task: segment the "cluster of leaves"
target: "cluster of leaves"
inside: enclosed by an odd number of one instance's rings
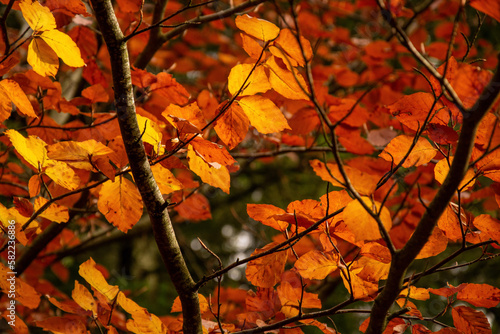
[[[351,313],[368,314],[370,309],[347,309],[357,301],[374,310],[359,328],[364,332],[405,333],[491,333],[491,325],[483,312],[467,305],[493,309],[500,301],[498,282],[464,282],[457,286],[420,286],[421,277],[497,258],[500,239],[500,149],[498,75],[492,74],[498,62],[492,51],[499,46],[481,37],[483,23],[498,27],[500,9],[496,0],[429,1],[416,9],[402,1],[340,1],[324,2],[239,0],[220,8],[209,2],[116,0],[113,19],[118,21],[124,39],[114,42],[92,12],[101,10],[104,1],[17,1],[1,1],[6,4],[0,23],[2,33],[0,68],[1,184],[2,259],[9,260],[7,227],[15,220],[17,261],[0,264],[0,288],[7,293],[9,271],[17,272],[15,333],[28,333],[31,326],[58,333],[84,333],[90,330],[142,333],[186,332],[188,319],[183,298],[191,298],[199,304],[202,332],[258,332],[303,333],[303,327],[313,326],[325,333],[337,333],[336,324],[317,320],[323,317]],[[268,158],[290,153],[308,157],[310,169],[327,191],[318,199],[296,199],[284,209],[270,204],[247,204],[247,216],[276,232],[248,257],[226,265],[204,244],[205,250],[220,261],[220,267],[202,278],[175,300],[170,312],[184,315],[157,317],[130,299],[127,292],[107,283],[108,270],[90,259],[79,266],[80,282],[76,281],[70,297],[43,277],[47,267],[69,286],[69,271],[60,261],[67,253],[110,231],[109,225],[127,234],[147,212],[157,212],[145,198],[146,182],[135,173],[132,150],[145,153],[155,189],[165,199],[160,211],[168,211],[174,222],[211,220],[210,203],[200,190],[202,182],[230,194],[231,174],[239,171],[238,159]],[[126,44],[133,66],[120,68],[123,77],[130,77],[136,99],[130,103],[119,95],[113,42]],[[332,281],[344,286],[345,301],[329,308],[315,291]],[[221,278],[228,272],[244,264],[250,289],[221,288]],[[443,297],[447,300],[437,315],[421,313],[418,302]],[[447,263],[476,248],[483,251],[476,260],[445,267]],[[405,271],[415,259],[428,259],[430,265],[407,276]],[[197,294],[200,288],[212,279],[220,283],[212,296]],[[125,120],[124,106],[134,113],[134,130]],[[10,303],[6,293],[1,294],[0,305]],[[449,313],[454,323],[440,322]],[[169,272],[173,280],[179,279],[178,273]],[[10,323],[8,310],[1,315]],[[168,219],[163,230],[172,229]],[[179,247],[169,238],[169,247]],[[347,27],[358,19],[354,30]]]

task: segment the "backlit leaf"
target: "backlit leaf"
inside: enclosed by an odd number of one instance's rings
[[[35,31],[44,31],[56,29],[56,22],[54,17],[49,8],[41,5],[38,1],[24,0],[19,3],[23,16],[32,30]]]
[[[29,163],[35,168],[43,167],[47,165],[49,159],[47,155],[46,144],[44,141],[34,136],[30,136],[26,138],[14,129],[10,129],[4,132],[12,143],[18,153]]]
[[[448,242],[448,239],[444,233],[438,228],[434,228],[434,229],[428,240],[415,259],[422,259],[427,258],[438,255],[446,250]]]
[[[59,59],[57,55],[47,43],[43,39],[36,37],[30,42],[28,49],[28,53],[27,60],[28,62],[36,73],[42,76],[49,76],[54,77],[57,73],[59,66]]]
[[[269,226],[279,231],[283,231],[287,229],[288,223],[280,220],[276,220],[273,216],[287,213],[282,209],[272,205],[264,204],[247,204],[247,212],[250,218],[260,222],[265,225]]]
[[[43,320],[35,322],[37,327],[40,327],[47,331],[54,333],[61,334],[83,334],[87,333],[87,328],[85,324],[82,319],[71,317],[66,316],[62,317],[53,317],[47,318]]]
[[[228,152],[224,147],[210,141],[204,139],[200,137],[196,137],[195,139],[190,142],[197,155],[212,166],[218,168],[219,165],[226,166],[230,166],[235,165],[236,161]]]
[[[270,100],[261,96],[249,96],[237,101],[237,102],[241,107],[250,121],[251,125],[255,127],[259,132],[265,134],[279,132],[285,129],[290,129],[286,119],[278,107]]]
[[[104,183],[99,193],[99,197],[97,205],[100,212],[105,216],[108,221],[123,232],[127,232],[131,228],[138,222],[142,215],[143,211],[143,205],[140,193],[134,183],[126,178],[122,175],[113,182],[110,180]]]
[[[67,222],[69,218],[68,208],[57,204],[53,203],[39,215],[44,218],[45,218],[54,222],[60,223]],[[35,211],[41,208],[44,204],[48,202],[47,198],[39,197],[35,201],[34,207]]]
[[[371,195],[375,190],[378,179],[376,176],[368,174],[350,166],[344,166],[344,169],[354,188],[362,195]],[[327,163],[326,165],[322,162],[318,160],[311,160],[310,164],[314,171],[319,176],[325,181],[331,182],[334,186],[345,188],[346,187],[341,184],[345,182],[337,165],[333,163]]]
[[[198,131],[195,132],[200,133],[202,129],[206,126],[206,122],[204,118],[203,114],[197,103],[192,103],[186,106],[181,107],[174,104],[170,104],[161,114],[168,120],[167,116],[175,116],[181,119],[186,120],[196,127]],[[179,127],[176,126],[180,132],[188,132]],[[189,131],[190,132],[194,131]]]
[[[108,301],[109,302],[113,301],[119,291],[118,286],[110,285],[108,284],[103,275],[96,267],[95,261],[91,258],[80,265],[78,273],[96,290],[103,295],[107,297]]]
[[[88,170],[93,170],[94,168],[91,162],[95,162],[95,158],[109,155],[114,153],[114,151],[101,143],[94,140],[94,139],[83,141],[67,141],[61,142],[48,146],[48,157],[55,160],[62,161],[76,168]]]
[[[309,89],[304,79],[301,74],[296,71],[293,73],[290,71],[279,66],[274,57],[270,57],[265,64],[270,68],[269,81],[271,86],[274,90],[283,96],[290,99],[297,100],[302,100],[300,99],[308,100],[309,98],[306,92],[309,93]]]
[[[249,35],[266,42],[274,39],[279,35],[280,30],[277,26],[270,22],[265,20],[249,16],[248,14],[244,14],[246,15],[237,16],[235,20],[236,25],[239,29],[243,31]]]
[[[348,228],[354,233],[356,241],[365,240],[375,240],[381,238],[379,227],[376,221],[362,206],[357,200],[352,200],[346,207],[343,212],[343,219]],[[377,202],[372,203],[371,199],[367,197],[362,197],[363,202],[372,210],[372,206],[375,205],[377,212],[381,212],[379,216],[382,224],[388,232],[392,226],[392,221],[389,210],[383,206],[381,209],[381,204]]]
[[[275,55],[282,58],[286,64],[287,62],[286,58],[290,57],[300,66],[304,66],[306,61],[310,60],[313,56],[313,52],[309,41],[300,35],[300,45],[295,34],[295,33],[288,29],[282,29],[280,32],[278,37],[275,41],[275,43],[281,46],[281,50],[285,53],[281,55]]]
[[[218,120],[214,128],[217,134],[222,141],[231,149],[235,148],[245,137],[247,133],[250,122],[248,118],[243,110],[237,103],[233,103]]]
[[[246,51],[249,56],[256,60],[259,59],[263,49],[255,39],[244,33],[239,34],[241,35],[243,45],[243,49]]]
[[[255,67],[255,64],[238,64],[232,68],[228,78],[228,91],[234,96],[241,89],[239,96],[253,95],[259,93],[264,93],[272,88],[262,65]]]
[[[200,308],[200,312],[203,313],[207,311],[209,311],[209,305],[207,299],[202,294],[198,294]],[[182,312],[182,305],[179,297],[176,297],[173,303],[171,310],[171,312]]]
[[[86,65],[81,56],[80,50],[74,41],[66,34],[55,29],[53,30],[48,30],[43,32],[40,36],[53,50],[57,55],[57,56],[63,60],[66,65],[73,67],[82,67]]]
[[[500,4],[498,1],[494,0],[470,0],[469,5],[478,10],[494,18],[495,19],[500,22]]]
[[[414,166],[419,166],[427,163],[432,160],[438,151],[429,142],[429,141],[423,138],[419,138],[412,150],[404,162],[402,166],[406,168]],[[401,135],[391,140],[391,141],[379,155],[382,158],[387,161],[392,162],[396,165],[399,164],[410,148],[413,142],[413,137],[411,136]]]
[[[452,309],[452,315],[455,327],[463,333],[468,334],[490,334],[492,333],[490,325],[488,320],[483,312],[464,306],[457,306]]]
[[[230,177],[228,169],[224,166],[219,164],[217,165],[210,164],[198,155],[192,145],[188,145],[188,149],[187,158],[189,162],[189,168],[202,179],[202,181],[214,187],[217,187],[221,189],[225,192],[229,194],[230,182]]]
[[[387,247],[376,242],[367,242],[361,247],[360,254],[371,258],[377,261],[379,261],[386,264],[391,262],[392,258],[392,257],[388,248]]]
[[[486,284],[478,284],[468,283],[466,284],[461,284],[464,286],[462,290],[459,291],[457,295],[457,299],[467,302],[477,307],[484,307],[489,308],[496,307],[500,302],[500,289],[490,285]]]
[[[12,80],[2,80],[0,83],[0,88],[8,97],[14,104],[18,109],[19,113],[23,114],[27,116],[36,118],[37,116],[35,112],[31,103],[24,92],[21,88],[18,83]]]
[[[453,157],[449,157],[449,162],[445,159],[440,160],[436,165],[434,169],[434,174],[436,181],[442,184],[448,174],[451,165],[453,161]],[[469,189],[474,185],[475,181],[475,173],[473,169],[469,168],[466,173],[462,181],[458,187],[461,191],[465,191]]]
[[[75,281],[75,286],[72,292],[72,297],[75,302],[86,311],[91,311],[93,316],[97,317],[98,304],[97,303],[88,289],[84,286]]]
[[[281,281],[281,275],[283,274],[288,252],[282,251],[278,252],[275,252],[256,259],[249,262],[246,269],[246,278],[255,286],[266,288],[274,287],[277,283]],[[256,249],[252,254],[252,256],[259,254],[268,250],[275,246],[275,243],[270,243],[262,248]]]
[[[183,186],[181,182],[175,178],[171,171],[164,167],[159,164],[152,166],[151,169],[155,179],[162,194],[168,194],[183,188]]]
[[[302,291],[301,287],[294,287],[287,281],[283,281],[277,289],[278,296],[282,305],[281,311],[288,317],[292,317],[299,314],[299,303],[302,308],[311,309],[317,309],[321,308],[321,302],[319,299],[317,294],[310,293]]]
[[[20,278],[16,276],[15,281],[15,300],[26,307],[34,310],[38,307],[40,303],[40,299],[41,295],[30,285]],[[8,293],[11,289],[10,287],[11,283],[8,279],[12,278],[12,271],[2,263],[0,263],[0,290],[4,293]]]
[[[294,266],[297,271],[303,278],[310,279],[323,279],[331,273],[337,269],[339,260],[337,255],[332,253],[326,253],[314,250],[303,255],[296,261]]]
[[[162,135],[161,130],[157,124],[150,119],[141,115],[137,114],[137,120],[138,124],[142,137],[141,137],[143,141],[152,145],[155,152],[162,154],[162,146],[161,148]]]
[[[482,232],[486,233],[490,238],[499,242],[500,242],[500,221],[494,218],[487,214],[482,214],[476,217],[475,217],[473,222],[474,226]]]

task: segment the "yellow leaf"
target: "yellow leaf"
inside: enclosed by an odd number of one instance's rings
[[[379,227],[376,221],[362,206],[357,200],[353,200],[344,208],[343,217],[344,221],[347,226],[355,236],[355,240],[358,241],[375,240],[381,238]],[[381,212],[379,216],[382,224],[388,232],[392,226],[392,221],[389,210],[383,206],[381,209],[381,204],[375,201],[374,203],[376,207],[377,212]],[[362,200],[370,209],[372,209],[373,204],[370,198],[362,196]]]
[[[267,60],[266,64],[270,70],[269,81],[273,89],[280,94],[285,97],[290,99],[299,100],[303,99],[308,100],[309,98],[305,92],[309,92],[308,87],[303,77],[295,69],[293,73],[292,72],[279,66],[274,56],[272,56]]]
[[[430,295],[428,289],[415,287],[416,286],[410,286],[409,293],[407,288],[401,291],[399,295],[405,297],[407,297],[418,300],[426,300],[430,298]]]
[[[98,304],[97,303],[88,289],[84,286],[75,281],[75,286],[72,292],[72,299],[82,308],[87,311],[91,311],[94,317],[97,317],[97,313],[98,309],[97,308]]]
[[[5,90],[0,88],[0,123],[2,123],[10,117],[12,109],[12,104],[8,95],[6,91]]]
[[[57,73],[59,66],[59,60],[57,55],[45,41],[40,38],[34,38],[29,45],[28,49],[28,53],[27,60],[32,67],[35,72],[42,76],[50,76],[54,77]]]
[[[434,170],[435,179],[442,184],[447,176],[449,171],[449,167],[450,167],[453,161],[453,157],[449,157],[449,165],[447,159],[443,159],[438,162],[435,167]],[[469,168],[466,173],[462,181],[458,187],[462,191],[466,191],[474,185],[475,181],[474,176],[475,178],[475,173],[473,169]]]
[[[27,162],[37,169],[46,166],[49,160],[45,146],[47,146],[45,142],[37,137],[33,136],[26,138],[15,130],[11,129],[4,132],[8,136],[16,150]]]
[[[137,114],[137,119],[140,131],[142,135],[142,139],[143,141],[152,145],[155,152],[159,154],[162,154],[163,149],[161,145],[162,136],[161,131],[157,124],[148,118]]]
[[[217,168],[212,166],[208,163],[202,158],[197,155],[192,145],[188,145],[188,149],[187,158],[189,162],[189,168],[200,177],[202,181],[212,186],[217,187],[221,189],[225,192],[229,194],[230,184],[230,177],[228,169],[224,166],[219,164]]]
[[[40,294],[30,285],[20,278],[16,276],[15,281],[15,299],[21,304],[29,308],[34,310],[39,306],[40,302]],[[11,270],[2,263],[0,261],[0,289],[4,294],[11,290],[11,282],[6,279],[12,278]]]
[[[431,235],[426,243],[417,256],[416,259],[422,259],[431,257],[440,254],[446,250],[448,242],[448,238],[446,236],[439,228],[435,227]]]
[[[249,56],[256,60],[259,59],[263,49],[255,39],[244,33],[240,33],[242,40],[243,45],[243,49],[246,51]]]
[[[136,224],[141,217],[143,212],[143,204],[140,194],[135,185],[135,184],[121,175],[120,177],[113,182],[109,180],[103,184],[99,194],[98,207],[99,211],[105,216],[107,220],[123,232],[126,232]]]
[[[294,266],[297,271],[303,278],[310,279],[323,279],[338,268],[338,255],[330,253],[325,253],[317,250],[313,250],[303,255],[296,261]]]
[[[255,127],[260,132],[264,134],[279,132],[285,129],[291,129],[289,126],[287,121],[278,107],[270,100],[261,96],[255,95],[257,96],[249,96],[237,101],[237,102],[241,107],[250,121],[251,125]]]
[[[206,298],[206,297],[201,294],[198,294],[199,303],[200,307],[200,313],[202,313],[206,312],[210,310],[209,304]],[[182,312],[182,305],[179,297],[176,297],[173,303],[171,310],[171,312]]]
[[[48,146],[48,157],[55,160],[62,161],[76,168],[84,169],[89,171],[94,169],[91,163],[91,158],[94,163],[95,161],[94,157],[104,156],[109,155],[114,153],[114,151],[101,143],[93,139],[81,142],[73,141],[67,141],[61,142]]]
[[[2,80],[0,83],[0,88],[16,106],[21,114],[28,115],[26,116],[37,118],[37,116],[29,100],[24,92],[21,88],[18,83],[12,80]]]
[[[80,265],[79,270],[80,276],[84,278],[90,285],[100,293],[107,297],[108,301],[111,302],[115,298],[119,291],[118,286],[113,286],[108,284],[103,275],[96,267],[96,264],[92,258],[91,258]]]
[[[393,138],[383,151],[378,155],[386,161],[392,162],[396,165],[399,164],[413,143],[413,136],[400,135],[399,137]],[[427,139],[419,138],[416,144],[404,162],[402,167],[408,168],[414,166],[419,166],[428,163],[436,155],[437,151]]]
[[[258,65],[252,73],[252,70],[255,64],[238,64],[232,68],[228,78],[228,91],[234,96],[238,92],[241,87],[242,90],[238,96],[253,95],[259,93],[263,93],[271,89],[271,86],[263,67]]]
[[[61,206],[57,204],[53,203],[45,210],[40,214],[40,216],[54,222],[60,223],[67,222],[69,218],[68,208]],[[48,202],[47,198],[39,197],[35,201],[34,207],[35,211],[41,208],[44,204]]]
[[[280,29],[274,24],[268,21],[250,16],[247,14],[240,16],[236,17],[235,22],[237,27],[249,35],[266,42],[274,39],[279,35]]]
[[[86,65],[81,56],[80,50],[76,44],[69,36],[64,33],[55,29],[53,30],[44,31],[40,36],[53,50],[57,55],[57,56],[63,60],[66,65],[73,67],[81,67]]]
[[[56,29],[56,22],[54,17],[49,8],[41,5],[38,1],[24,0],[19,3],[19,6],[25,19],[32,30],[36,32],[49,30]]]
[[[48,166],[43,172],[48,176],[57,184],[67,189],[73,190],[77,189],[80,184],[80,179],[73,169],[63,162],[58,161],[50,160]]]
[[[159,164],[157,164],[151,167],[154,177],[159,187],[162,194],[168,194],[183,188],[182,184],[179,180],[175,178],[171,171],[164,167]]]
[[[292,317],[298,315],[299,311],[299,302],[301,307],[309,309],[309,308],[313,308],[317,309],[321,308],[321,302],[319,299],[317,294],[310,293],[303,291],[300,286],[295,287],[287,281],[283,281],[277,289],[278,296],[280,300],[282,306],[281,311],[284,315],[288,317]]]

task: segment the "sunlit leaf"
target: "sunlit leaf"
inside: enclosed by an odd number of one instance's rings
[[[500,4],[498,1],[494,0],[470,0],[469,5],[478,10],[494,18],[495,19],[500,22]]]
[[[297,271],[303,278],[312,279],[323,279],[331,273],[337,269],[339,260],[337,255],[333,253],[326,253],[314,250],[303,255],[296,261],[294,266]]]
[[[321,302],[316,294],[305,292],[299,287],[293,287],[289,282],[285,281],[278,286],[277,290],[280,301],[282,305],[281,311],[288,317],[292,317],[299,314],[299,304],[302,308],[311,309],[317,309],[321,308]]]
[[[88,289],[84,286],[75,281],[75,286],[72,292],[72,297],[75,302],[86,311],[91,311],[93,316],[97,317],[98,305],[94,298]]]
[[[68,208],[57,204],[53,203],[39,215],[49,220],[59,223],[67,222],[69,218]],[[34,208],[36,211],[41,208],[44,204],[48,202],[47,198],[39,197],[35,201]]]
[[[363,207],[357,200],[353,200],[348,204],[344,210],[343,215],[344,222],[355,235],[356,241],[365,240],[375,240],[381,238],[380,230],[376,221]],[[380,220],[387,231],[389,231],[392,226],[392,221],[389,210],[381,205],[379,202],[372,202],[370,198],[366,197],[362,197],[363,202],[373,211],[373,206],[375,206],[379,216]]]
[[[52,49],[57,55],[57,56],[63,60],[66,65],[73,67],[82,67],[86,65],[81,56],[80,50],[76,44],[68,35],[64,33],[54,29],[55,30],[48,30],[43,32],[40,36]]]
[[[209,311],[209,305],[207,299],[202,294],[198,294],[199,303],[200,307],[200,312],[203,313],[207,311]],[[182,305],[179,297],[176,297],[173,303],[171,310],[171,312],[182,312]]]
[[[143,205],[140,193],[134,183],[126,178],[122,175],[113,182],[110,180],[104,183],[99,193],[99,198],[97,204],[99,211],[105,216],[108,221],[123,232],[127,232],[131,228],[139,221],[143,213]]]
[[[155,152],[162,154],[162,146],[161,148],[162,135],[161,130],[157,124],[150,119],[141,115],[137,114],[137,120],[139,128],[141,132],[141,138],[143,141],[152,145]]]
[[[237,101],[237,102],[241,107],[250,121],[251,125],[255,127],[260,132],[264,134],[279,132],[285,129],[290,129],[286,119],[278,107],[269,99],[257,95],[245,97]]]
[[[57,55],[47,43],[43,39],[35,37],[30,43],[28,49],[28,53],[27,60],[28,62],[36,73],[42,76],[48,76],[55,77],[57,73],[59,66],[59,59]]]
[[[2,80],[0,83],[0,89],[14,104],[18,109],[19,113],[23,114],[27,116],[36,118],[37,116],[35,112],[31,103],[24,92],[21,88],[18,83],[12,80]]]
[[[92,258],[91,258],[80,265],[78,273],[95,289],[100,293],[105,296],[106,296],[109,302],[113,301],[119,291],[118,286],[109,285],[105,279],[102,273],[96,268],[96,264]]]
[[[280,30],[277,26],[270,22],[265,20],[249,16],[248,14],[244,14],[246,15],[237,16],[235,20],[236,25],[239,29],[243,31],[249,35],[266,42],[267,41],[275,39],[279,35]]]
[[[62,317],[52,317],[41,320],[35,322],[37,327],[40,327],[47,331],[54,333],[61,334],[83,334],[87,333],[87,328],[84,322],[84,320],[76,317],[71,317],[66,316]]]
[[[429,142],[429,141],[423,138],[419,138],[412,150],[404,162],[402,166],[406,168],[414,166],[419,166],[428,163],[432,160],[438,151]],[[387,161],[393,162],[395,165],[399,164],[404,157],[406,155],[412,144],[414,139],[412,136],[401,135],[391,140],[391,141],[379,155],[382,158]]]
[[[290,57],[300,66],[304,66],[306,61],[308,61],[313,57],[313,52],[309,41],[300,35],[300,45],[297,39],[296,34],[289,29],[282,29],[280,32],[278,37],[274,42],[279,45],[284,53],[274,55],[283,58],[284,62],[287,63],[287,58]]]
[[[434,229],[428,240],[415,259],[422,259],[438,255],[445,251],[448,243],[448,239],[444,233],[438,228],[434,228]]]
[[[26,0],[22,0],[19,4],[23,15],[28,24],[33,31],[44,31],[56,29],[56,22],[54,17],[49,8],[41,5],[38,1]]]
[[[61,142],[48,146],[48,157],[55,160],[62,161],[74,167],[89,170],[95,169],[91,162],[95,162],[95,158],[109,155],[114,153],[114,151],[101,143],[94,140],[94,138],[86,141],[67,141]]]
[[[155,179],[162,194],[168,194],[183,188],[183,186],[181,182],[175,178],[171,171],[164,167],[159,164],[157,164],[151,167]]]
[[[486,284],[481,284],[465,283],[462,290],[457,293],[457,299],[467,302],[477,307],[484,307],[489,308],[496,307],[500,302],[500,289],[490,285]]]
[[[232,68],[228,78],[228,89],[231,94],[234,95],[241,89],[239,96],[253,95],[259,93],[264,93],[270,89],[271,87],[263,66],[259,66],[255,67],[255,64],[238,64]]]
[[[200,177],[202,181],[212,186],[217,187],[221,189],[225,192],[229,194],[230,182],[230,177],[228,169],[224,166],[219,164],[218,165],[214,165],[207,162],[197,154],[195,150],[192,145],[188,145],[188,149],[187,158],[189,162],[189,168]]]
[[[269,79],[272,88],[277,92],[283,96],[290,99],[297,100],[302,100],[300,99],[308,100],[309,98],[306,93],[309,93],[309,89],[304,79],[298,71],[292,72],[279,66],[274,57],[271,57],[267,60],[266,64],[270,70]]]
[[[449,157],[449,162],[446,158],[439,161],[436,165],[434,169],[435,180],[442,184],[448,174],[451,165],[453,161],[453,157]],[[466,173],[462,181],[458,187],[461,191],[465,191],[469,189],[474,185],[475,181],[475,173],[473,169],[469,168]]]
[[[243,110],[237,103],[233,103],[218,120],[214,128],[217,134],[222,141],[231,149],[235,148],[245,137],[247,133],[250,122],[248,118]]]
[[[247,212],[250,217],[255,220],[260,222],[265,225],[269,226],[279,231],[283,231],[286,230],[289,224],[285,221],[277,220],[272,216],[274,216],[287,213],[282,209],[272,205],[264,204],[247,204]]]
[[[499,242],[500,242],[500,220],[496,219],[492,217],[488,214],[482,214],[474,218],[473,225],[482,232],[486,233],[490,238]]]
[[[470,334],[490,334],[492,333],[490,325],[488,320],[483,312],[464,306],[457,306],[452,309],[452,315],[455,327],[463,333]]]
[[[26,307],[34,310],[39,306],[41,297],[40,293],[22,279],[16,276],[15,281],[15,294],[14,299]],[[9,279],[13,278],[12,271],[2,263],[0,263],[0,290],[6,293],[11,291],[11,282]]]
[[[30,136],[26,138],[14,129],[10,129],[4,132],[10,140],[18,153],[29,163],[35,168],[43,167],[47,165],[49,159],[47,155],[46,144],[44,141],[34,136]]]
[[[277,283],[281,281],[281,276],[283,272],[287,257],[287,252],[283,251],[272,253],[249,262],[246,269],[246,278],[255,286],[266,288],[274,287]],[[252,256],[262,253],[277,245],[274,243],[270,243],[264,247],[255,250],[252,254]]]

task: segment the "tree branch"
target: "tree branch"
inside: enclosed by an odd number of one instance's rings
[[[184,260],[173,229],[168,212],[164,206],[165,202],[154,178],[151,169],[142,141],[140,140],[141,134],[137,121],[131,78],[129,59],[125,40],[113,10],[111,0],[91,0],[92,6],[109,53],[111,62],[115,101],[120,129],[135,182],[138,188],[149,215],[158,248],[181,301],[184,321],[183,326],[184,334],[202,334],[201,317],[197,292],[195,285]]]

